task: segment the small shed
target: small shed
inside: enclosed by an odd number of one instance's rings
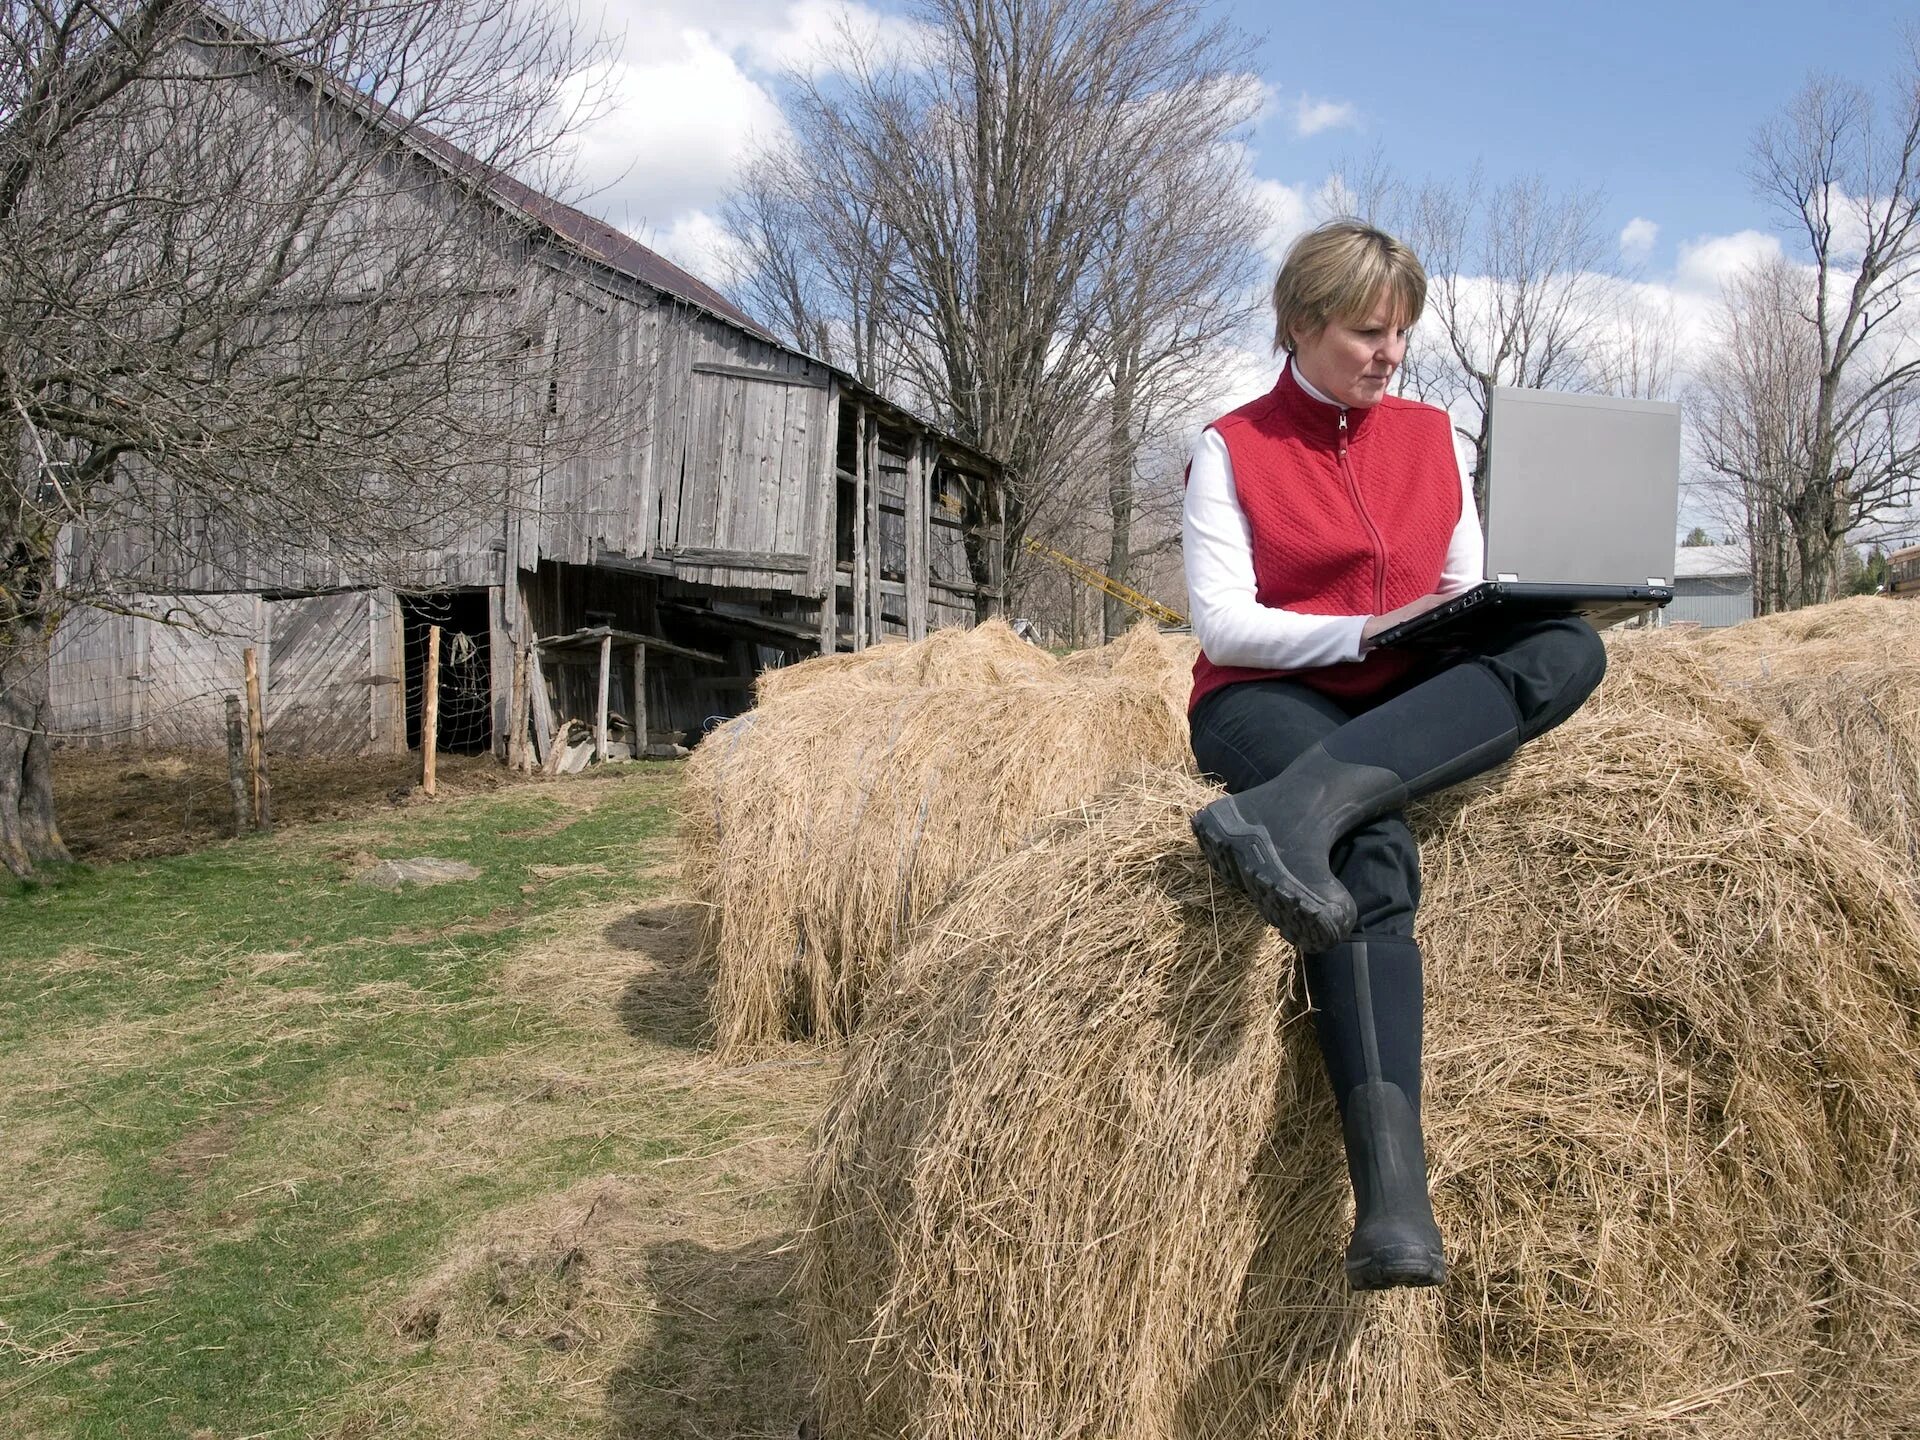
[[[1752,568],[1743,544],[1677,547],[1673,576],[1674,599],[1661,613],[1661,625],[1685,624],[1708,628],[1731,626],[1751,618],[1754,612]]]

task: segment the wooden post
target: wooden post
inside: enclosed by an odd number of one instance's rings
[[[245,683],[249,733],[248,757],[252,796],[252,812],[254,827],[263,833],[271,831],[270,788],[266,766],[264,708],[256,648],[248,646],[244,652]]]
[[[868,463],[868,416],[863,405],[856,412],[855,476],[853,565],[851,603],[852,607],[852,648],[857,652],[867,646],[867,526],[868,506],[867,497],[871,482]]]
[[[246,833],[250,826],[250,806],[247,781],[248,769],[248,743],[242,696],[235,694],[225,696],[227,732],[229,784],[234,818],[234,832],[236,836]]]
[[[527,686],[528,652],[524,645],[516,646],[509,702],[507,749],[507,763],[510,770],[517,773],[525,770],[527,745],[526,726],[528,693]]]
[[[601,636],[600,649],[597,704],[594,734],[594,751],[596,761],[603,763],[608,760],[608,718],[611,650],[612,638],[610,633]]]
[[[537,748],[537,758],[542,766],[556,749],[556,725],[545,681],[544,667],[537,644],[529,648],[528,682],[531,705],[533,738]],[[529,774],[535,769],[535,756],[530,754],[528,760]]]
[[[881,585],[883,556],[879,504],[881,491],[879,456],[879,425],[877,417],[869,413],[865,445],[867,483],[864,521],[868,534],[866,557],[867,644],[878,644],[884,633]]]
[[[436,796],[437,776],[437,734],[439,699],[439,664],[442,628],[436,625],[429,628],[427,653],[423,676],[424,692],[421,731],[422,768],[421,785],[423,792],[430,798]]]
[[[910,442],[906,483],[906,552],[904,573],[906,586],[905,614],[909,641],[923,640],[927,632],[930,584],[929,562],[931,511],[931,489],[936,463],[929,436],[915,435]]]
[[[643,759],[648,742],[645,680],[646,662],[644,645],[634,644],[631,651],[631,687],[632,691],[630,717],[635,745],[634,760]]]
[[[838,590],[837,529],[840,386],[838,380],[830,377],[824,429],[823,460],[824,481],[819,513],[816,517],[814,542],[824,581],[822,600],[820,654],[833,654],[837,648],[837,598]]]

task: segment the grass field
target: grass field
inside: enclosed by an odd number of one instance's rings
[[[804,1388],[787,1290],[800,1153],[831,1076],[829,1062],[804,1050],[728,1070],[700,1049],[702,978],[690,970],[691,909],[678,898],[670,806],[678,768],[648,766],[494,792],[85,871],[0,896],[0,1411],[7,1437],[515,1436],[792,1436]],[[466,859],[482,872],[469,882],[385,894],[350,882],[372,859],[422,855]]]

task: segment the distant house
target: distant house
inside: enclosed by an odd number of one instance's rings
[[[783,343],[713,289],[616,229],[497,173],[458,203],[498,205],[526,223],[529,242],[518,285],[551,299],[557,323],[596,327],[610,361],[555,383],[618,387],[646,420],[615,452],[583,458],[533,477],[534,505],[462,517],[462,534],[415,564],[416,579],[385,585],[313,545],[311,560],[268,568],[242,552],[213,565],[181,544],[170,516],[119,540],[122,585],[183,624],[84,610],[63,623],[52,664],[53,729],[69,737],[173,746],[219,745],[224,735],[223,695],[239,687],[241,649],[254,647],[266,678],[269,740],[274,749],[354,754],[400,751],[419,743],[427,625],[444,627],[439,743],[448,748],[505,753],[517,656],[532,654],[532,717],[540,746],[570,719],[592,720],[604,687],[634,749],[747,707],[757,671],[812,655],[969,624],[1003,608],[1002,466],[834,367]],[[471,176],[481,166],[441,141],[420,147],[423,162]]]
[[[1661,613],[1661,625],[1688,624],[1709,628],[1728,626],[1750,619],[1754,613],[1752,568],[1743,544],[1708,546],[1684,546],[1677,548],[1673,576],[1674,599]]]

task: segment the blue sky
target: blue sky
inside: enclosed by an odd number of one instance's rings
[[[1366,7],[1277,7],[1240,1],[1227,9],[1240,28],[1265,34],[1255,66],[1277,90],[1279,102],[1254,138],[1259,173],[1291,185],[1316,184],[1341,157],[1381,146],[1396,168],[1412,175],[1458,176],[1479,158],[1493,178],[1538,171],[1559,187],[1599,187],[1608,198],[1607,213],[1615,232],[1637,216],[1661,227],[1646,264],[1653,274],[1672,268],[1679,242],[1773,225],[1742,173],[1752,133],[1818,69],[1877,86],[1893,58],[1902,22],[1920,20],[1920,4],[1858,0],[1818,12],[1807,4],[1624,0],[1603,6],[1491,0],[1446,4],[1377,3]],[[1352,107],[1355,121],[1303,137],[1294,132],[1300,95]]]
[[[1754,128],[1788,100],[1813,68],[1877,86],[1895,57],[1902,22],[1920,19],[1915,0],[1856,0],[1820,14],[1807,4],[1624,0],[1602,6],[1494,0],[1308,7],[1224,0],[1221,15],[1260,38],[1247,63],[1272,89],[1274,104],[1252,139],[1257,173],[1302,195],[1315,190],[1341,158],[1380,148],[1409,177],[1458,177],[1478,159],[1494,181],[1537,171],[1559,188],[1596,187],[1604,192],[1613,233],[1639,217],[1659,227],[1642,263],[1649,279],[1671,278],[1687,245],[1774,226],[1742,173]],[[584,178],[600,192],[590,206],[703,273],[714,274],[717,205],[755,139],[780,129],[776,77],[781,66],[805,62],[844,20],[871,31],[897,25],[908,7],[899,0],[587,0],[625,40],[607,78],[613,107],[582,141]],[[1319,106],[1327,127],[1303,136],[1297,124],[1302,96]]]

